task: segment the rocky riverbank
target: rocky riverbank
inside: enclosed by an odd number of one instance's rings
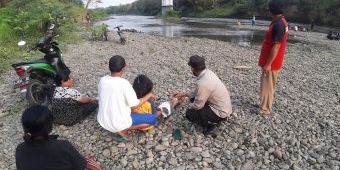
[[[272,114],[268,117],[264,118],[256,114],[254,106],[258,102],[260,69],[256,66],[261,46],[241,47],[230,43],[205,39],[189,38],[168,38],[146,35],[142,33],[127,33],[127,45],[119,45],[116,33],[110,32],[109,42],[92,42],[86,41],[70,45],[64,55],[65,62],[69,65],[73,73],[76,88],[80,91],[93,96],[97,96],[97,85],[100,78],[109,73],[108,66],[108,59],[113,55],[118,54],[125,57],[128,67],[125,77],[131,81],[139,74],[147,74],[154,82],[154,91],[160,100],[166,100],[171,93],[180,90],[187,90],[194,86],[195,79],[191,74],[190,69],[187,65],[188,58],[195,54],[206,56],[208,68],[214,71],[225,83],[230,91],[234,113],[232,118],[220,126],[217,138],[206,137],[201,134],[200,129],[193,126],[184,118],[185,102],[178,110],[177,114],[148,133],[138,132],[133,133],[134,141],[120,144],[112,139],[112,134],[100,128],[94,114],[81,123],[68,127],[56,125],[53,132],[68,140],[72,141],[81,153],[90,153],[108,169],[245,169],[327,169],[338,170],[340,165],[340,86],[340,50],[339,41],[331,41],[327,39],[325,34],[310,32],[291,32],[290,37],[296,39],[298,43],[288,43],[284,67],[280,74]],[[22,141],[22,128],[20,122],[21,110],[25,108],[25,101],[20,101],[18,92],[13,93],[11,80],[15,76],[13,71],[9,71],[1,76],[0,117],[0,150],[1,154],[0,169],[15,169],[15,160],[14,156],[16,145]],[[173,129],[180,129],[183,133],[183,140],[175,140],[172,136]],[[251,70],[243,70],[233,69],[239,65],[253,66]],[[254,29],[265,29],[265,27],[257,27]]]

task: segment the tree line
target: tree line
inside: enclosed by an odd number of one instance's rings
[[[269,0],[174,0],[174,11],[181,17],[189,16],[194,17],[229,17],[248,18],[253,15],[257,15],[257,18],[268,19],[269,15],[267,7]],[[315,23],[330,26],[340,26],[340,0],[282,0],[284,7],[285,16],[292,22],[300,22],[309,23],[313,19]],[[105,8],[107,14],[127,14],[150,15],[160,15],[161,11],[161,0],[139,0],[130,4]]]

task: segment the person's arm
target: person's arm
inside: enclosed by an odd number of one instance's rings
[[[89,97],[84,95],[80,97],[78,101],[81,103],[88,103],[92,101],[93,100]]]
[[[210,87],[200,84],[202,85],[198,85],[196,89],[196,94],[194,100],[195,101],[191,104],[191,108],[193,108],[197,110],[199,110],[203,108],[209,97],[211,93],[211,91]]]
[[[132,109],[136,109],[137,108],[146,102],[151,98],[155,98],[155,95],[151,93],[149,93],[143,97],[139,99],[139,101],[138,105],[131,107]]]
[[[271,69],[272,62],[274,61],[276,57],[281,46],[281,44],[279,43],[274,43],[273,47],[272,47],[268,58],[266,63],[263,68],[263,70],[270,71]]]
[[[171,96],[178,98],[189,97],[189,93],[187,92],[177,92],[175,93]]]
[[[72,169],[77,169],[82,170],[86,168],[87,161],[85,159],[74,147],[69,141],[65,141],[65,149],[67,149],[68,157],[71,162],[71,163],[73,167]]]

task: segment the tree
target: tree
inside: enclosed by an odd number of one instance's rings
[[[83,0],[85,5],[85,8],[88,9],[91,4],[103,3],[102,2],[101,0]]]
[[[0,0],[0,8],[3,8],[4,7],[12,1],[13,0]]]

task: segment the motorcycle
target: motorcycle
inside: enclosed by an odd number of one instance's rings
[[[66,72],[70,73],[70,71],[63,61],[62,55],[61,51],[58,46],[58,43],[53,40],[59,35],[51,35],[47,34],[39,40],[28,52],[39,50],[41,52],[45,54],[43,58],[36,60],[27,61],[15,63],[11,65],[14,69],[16,73],[19,77],[14,81],[14,89],[20,88],[20,93],[22,98],[26,99],[30,105],[41,105],[48,106],[50,101],[53,96],[53,93],[56,86],[55,79],[58,73],[62,72]],[[22,46],[27,43],[21,40],[17,45]]]

